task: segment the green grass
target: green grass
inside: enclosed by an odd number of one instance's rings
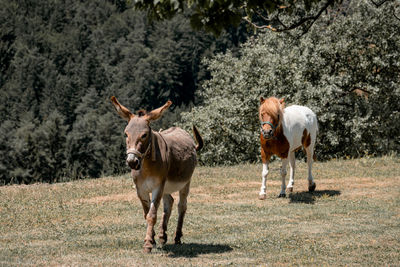
[[[162,249],[159,245],[150,255],[141,252],[146,228],[141,207],[129,175],[55,184],[38,184],[26,186],[0,186],[0,266],[35,265],[80,265],[131,266],[154,265],[158,266],[219,265],[255,265],[284,266],[290,265],[337,266],[377,266],[400,265],[400,159],[396,157],[353,159],[314,163],[314,174],[317,185],[316,193],[307,193],[306,164],[298,161],[294,192],[286,198],[276,198],[280,190],[279,161],[272,162],[267,184],[267,199],[263,201],[257,200],[261,179],[261,165],[241,165],[229,167],[198,167],[195,172],[188,201],[188,210],[184,225],[183,245],[174,245],[172,241],[177,219],[177,207],[175,202],[169,225],[169,241]]]

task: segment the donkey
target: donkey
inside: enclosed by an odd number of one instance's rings
[[[160,230],[159,239],[163,246],[167,241],[167,226],[174,200],[171,194],[179,190],[178,217],[178,222],[174,240],[176,245],[181,243],[183,221],[187,207],[187,200],[192,175],[196,165],[197,161],[196,151],[199,151],[203,146],[203,140],[195,126],[193,126],[193,130],[197,145],[193,141],[189,134],[180,128],[174,127],[159,132],[153,131],[150,127],[150,122],[154,121],[160,118],[165,110],[173,103],[169,100],[162,107],[155,109],[148,113],[142,110],[135,115],[129,111],[126,107],[122,106],[113,95],[111,101],[119,115],[129,122],[125,129],[127,154],[126,162],[131,169],[133,180],[136,186],[138,198],[140,199],[144,213],[144,217],[147,222],[147,229],[144,246],[144,251],[149,253],[156,244],[154,237],[155,236],[154,227],[157,217],[157,210],[160,204],[162,197],[163,201],[163,213],[160,225]]]
[[[289,163],[290,167],[290,179],[287,188],[288,192],[293,192],[295,165],[295,151],[303,147],[307,153],[308,175],[308,189],[311,193],[316,187],[312,174],[312,165],[314,157],[314,150],[318,128],[317,118],[313,111],[308,108],[303,106],[293,105],[285,108],[284,99],[279,99],[272,97],[266,99],[260,97],[259,117],[261,124],[261,131],[260,136],[262,164],[263,164],[261,189],[259,195],[260,200],[266,199],[266,179],[269,171],[268,166],[271,156],[275,154],[282,159],[281,174],[282,182],[281,187],[281,191],[278,197],[286,197],[286,185],[285,181],[287,164]]]

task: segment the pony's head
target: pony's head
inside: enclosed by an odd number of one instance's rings
[[[265,139],[272,139],[275,135],[276,130],[280,127],[282,121],[283,115],[283,110],[285,106],[284,99],[279,99],[272,97],[265,99],[260,96],[259,118],[261,123],[261,133]]]

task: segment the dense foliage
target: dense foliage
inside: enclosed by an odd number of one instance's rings
[[[400,150],[400,21],[393,12],[394,2],[388,3],[378,8],[369,1],[353,1],[340,11],[343,15],[333,10],[324,16],[312,27],[310,32],[301,38],[294,38],[287,34],[278,34],[268,31],[256,38],[248,41],[241,50],[241,55],[238,59],[230,53],[222,54],[207,62],[211,71],[212,77],[205,85],[202,94],[204,105],[195,108],[189,113],[183,114],[183,123],[188,129],[191,124],[196,124],[205,138],[205,146],[200,159],[206,164],[233,164],[245,161],[256,161],[259,154],[259,126],[258,115],[259,97],[277,96],[285,98],[287,105],[294,104],[306,105],[315,111],[319,120],[319,133],[316,149],[318,158],[353,156],[361,156],[365,154],[383,154]]]
[[[274,95],[286,98],[287,104],[301,104],[310,106],[318,115],[320,128],[317,152],[319,158],[381,154],[400,151],[398,135],[400,131],[400,32],[399,7],[392,1],[384,1],[378,7],[371,1],[343,1],[338,9],[331,9],[320,17],[305,36],[302,28],[294,32],[278,34],[270,31],[258,35],[239,48],[239,44],[245,41],[247,36],[242,26],[225,32],[219,38],[191,29],[190,20],[193,10],[187,10],[167,21],[150,24],[145,14],[134,10],[123,0],[74,1],[70,0],[0,0],[0,104],[0,184],[46,182],[114,174],[126,171],[123,132],[126,123],[116,115],[109,101],[112,94],[132,110],[156,108],[170,98],[175,105],[154,128],[168,126],[180,120],[182,112],[195,105],[191,112],[182,113],[182,125],[188,128],[193,124],[197,125],[205,140],[205,147],[199,158],[205,164],[232,164],[244,161],[256,161],[259,154],[257,109],[259,97]]]
[[[293,0],[195,0],[133,0],[134,7],[139,10],[146,10],[150,18],[158,20],[168,19],[179,13],[184,12],[190,8],[190,19],[192,27],[199,29],[204,29],[218,35],[222,30],[230,27],[239,25],[241,21],[246,21],[252,26],[258,28],[262,28],[266,27],[278,31],[284,31],[299,27],[306,31],[313,23],[328,7],[333,6],[337,2],[343,2],[336,0],[303,0],[301,1]]]
[[[171,20],[150,25],[145,15],[135,11],[122,0],[98,0],[84,1],[62,0],[0,0],[0,99],[0,184],[11,183],[51,182],[64,179],[87,177],[93,177],[127,171],[124,161],[125,146],[123,136],[124,121],[115,114],[109,100],[110,95],[118,96],[119,100],[133,110],[141,108],[151,109],[171,99],[178,112],[194,101],[195,92],[203,79],[207,77],[207,72],[200,62],[203,57],[235,47],[247,37],[242,29],[232,29],[217,39],[211,35],[193,31],[185,15],[177,16]],[[175,120],[178,115],[170,112]]]

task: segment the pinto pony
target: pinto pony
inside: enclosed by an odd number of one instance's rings
[[[156,120],[161,117],[163,113],[173,102],[169,101],[163,106],[148,113],[144,111],[139,111],[138,115],[134,115],[125,107],[120,104],[113,95],[111,101],[119,115],[129,122],[125,129],[126,141],[126,152],[127,156],[126,161],[131,169],[133,180],[136,186],[138,198],[140,199],[144,213],[144,217],[147,222],[147,230],[145,238],[144,249],[145,252],[150,252],[155,244],[154,235],[155,237],[154,227],[157,217],[157,211],[162,198],[163,202],[163,213],[160,225],[160,232],[159,236],[161,244],[167,243],[167,226],[174,200],[171,193],[179,191],[178,216],[178,222],[174,240],[176,245],[181,243],[183,221],[187,207],[187,199],[189,192],[191,178],[197,162],[197,158],[196,151],[200,150],[203,145],[203,141],[195,126],[193,126],[194,135],[198,145],[196,146],[190,135],[182,129],[175,127],[159,132],[153,131],[150,127],[150,122]]]
[[[314,149],[318,127],[317,122],[317,118],[313,111],[308,108],[303,106],[293,105],[285,108],[284,99],[279,99],[272,97],[265,99],[262,96],[260,99],[259,116],[261,127],[260,141],[261,145],[261,154],[263,166],[262,175],[262,183],[259,195],[260,200],[266,199],[266,179],[269,171],[268,166],[271,156],[275,154],[282,159],[281,175],[282,181],[279,197],[286,197],[286,189],[290,192],[293,191],[295,167],[295,151],[303,147],[307,153],[308,175],[308,189],[311,193],[316,187],[312,174],[312,165],[314,157]],[[290,179],[287,188],[285,180],[287,172],[286,170],[288,162],[290,167]]]

